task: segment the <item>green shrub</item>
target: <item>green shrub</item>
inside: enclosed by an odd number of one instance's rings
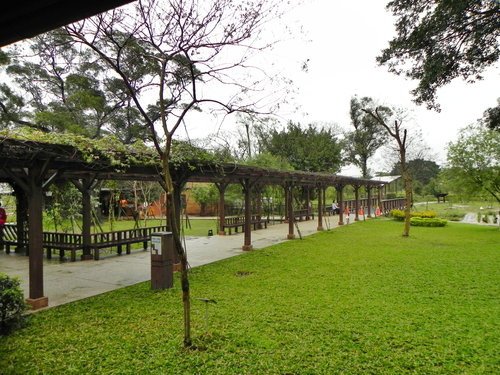
[[[435,211],[429,210],[424,210],[426,211],[416,212],[412,212],[411,215],[412,217],[429,218],[435,218],[437,215]]]
[[[464,217],[466,215],[459,213],[451,213],[443,215],[447,220],[452,221],[461,221]]]
[[[447,220],[436,218],[428,218],[416,217],[412,217],[410,220],[410,225],[414,226],[429,227],[442,227],[446,225],[447,224]]]
[[[405,219],[405,214],[403,210],[395,209],[394,209],[390,211],[390,216],[394,218],[395,220],[399,220],[401,221]]]
[[[0,272],[0,335],[5,335],[20,326],[23,320],[23,314],[27,308],[24,298],[23,292],[20,287],[20,282],[18,278],[12,278]]]
[[[425,211],[415,212],[411,212],[410,215],[413,219],[413,217],[418,218],[435,218],[437,214],[436,213],[435,211],[427,210]],[[405,219],[405,214],[403,210],[395,209],[390,211],[390,216],[397,220],[401,221]]]

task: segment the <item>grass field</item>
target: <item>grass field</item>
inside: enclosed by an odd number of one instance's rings
[[[495,202],[489,201],[480,201],[458,202],[449,202],[437,204],[435,200],[427,203],[421,202],[415,205],[414,209],[418,211],[427,210],[432,210],[436,212],[439,217],[454,221],[461,221],[467,213],[471,213],[494,214],[499,212],[500,208]]]
[[[208,230],[212,229],[213,233],[217,233],[217,220],[213,218],[189,218],[189,226],[185,219],[182,222],[182,227],[186,236],[207,236]],[[123,219],[121,220],[115,220],[112,225],[106,219],[101,226],[104,232],[113,230],[115,231],[131,229],[135,227],[135,221],[131,219]],[[147,219],[146,221],[142,220],[139,220],[139,227],[150,227],[162,225],[165,225],[165,220],[155,219]],[[51,231],[55,230],[54,226],[48,221],[44,225],[44,230]],[[99,232],[99,228],[92,226],[92,232]],[[66,227],[71,233],[72,231],[68,229],[71,228],[70,223],[65,223]],[[75,225],[75,232],[80,232],[80,228]],[[60,227],[58,231],[63,231]]]
[[[402,223],[386,220],[371,220],[270,247],[191,270],[194,349],[182,348],[182,310],[179,283],[168,291],[151,291],[147,282],[31,315],[29,325],[11,336],[0,339],[0,373],[5,374],[43,373],[48,374],[395,374],[498,374],[500,370],[500,233],[497,228],[453,223],[443,228],[412,227],[409,238],[401,238]],[[208,318],[200,296],[215,299],[218,303],[207,306]]]

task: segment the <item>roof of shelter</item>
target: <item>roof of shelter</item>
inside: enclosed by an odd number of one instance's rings
[[[97,14],[123,5],[129,3],[134,0],[87,0],[83,1],[65,0],[25,0],[11,1],[9,0],[2,3],[2,7],[0,13],[0,47],[23,39],[32,37],[55,28],[93,16]]]
[[[401,175],[395,175],[393,176],[376,176],[371,179],[371,180],[376,181],[378,181],[384,184],[388,184],[393,182],[401,178]]]
[[[130,180],[159,181],[161,177],[161,162],[151,162],[151,155],[142,163],[139,155],[125,163],[117,164],[103,155],[91,154],[90,158],[74,146],[30,141],[24,141],[0,136],[0,153],[2,157],[0,164],[0,182],[14,182],[13,176],[17,173],[25,174],[24,169],[32,166],[37,163],[43,164],[47,176],[57,175],[57,179],[64,180],[91,178],[102,180]],[[196,160],[191,160],[173,164],[171,171],[174,181],[183,183],[188,181],[205,182],[237,183],[249,178],[254,183],[282,185],[288,183],[313,186],[320,185],[330,186],[341,185],[359,185],[380,186],[380,181],[337,175],[329,173],[322,173],[298,171],[287,171],[230,163],[218,163]],[[120,156],[115,154],[115,158]]]

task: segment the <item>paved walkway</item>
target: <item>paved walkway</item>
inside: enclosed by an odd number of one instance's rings
[[[44,258],[44,290],[49,299],[49,308],[148,280],[150,280],[151,267],[149,251],[138,251],[129,255],[113,256],[96,261],[61,262],[57,259],[48,260]],[[190,267],[195,267],[238,255],[242,253],[243,233],[226,236],[196,237],[186,238],[186,245]],[[26,297],[28,296],[28,257],[11,253],[10,256],[0,251],[0,272],[19,277]],[[252,231],[252,244],[254,249],[260,249],[277,243],[286,241],[288,230],[288,224],[277,224],[261,230]],[[298,223],[302,236],[306,236],[317,232],[317,219]],[[324,229],[337,227],[338,216],[327,217],[324,222]],[[351,214],[350,223],[354,222],[354,216]],[[296,229],[294,234],[298,237]]]

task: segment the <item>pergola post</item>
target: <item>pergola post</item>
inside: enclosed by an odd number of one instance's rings
[[[323,209],[323,213],[325,213],[326,203],[326,188],[323,188],[322,191],[322,195]]]
[[[306,214],[305,219],[306,221],[310,220],[311,213],[310,210],[310,189],[308,186],[303,188],[307,189],[306,190],[306,200],[305,198]]]
[[[318,220],[317,231],[322,231],[324,230],[323,225],[323,216],[324,208],[323,195],[323,191],[324,189],[322,185],[319,185],[318,190]]]
[[[26,302],[31,305],[32,309],[37,309],[48,306],[48,297],[44,296],[43,259],[43,220],[42,216],[43,198],[43,192],[42,181],[43,169],[38,163],[28,169],[28,209],[29,219],[28,223],[29,227],[29,297]]]
[[[18,253],[26,252],[26,256],[28,253],[26,246],[26,225],[28,221],[27,208],[27,201],[26,192],[17,184],[13,184],[14,193],[16,198],[16,220],[17,244],[15,252]]]
[[[342,185],[336,185],[335,187],[337,192],[339,211],[339,220],[338,225],[344,225],[343,216],[344,207],[343,194],[343,190],[344,186]]]
[[[358,185],[353,185],[354,189],[355,197],[355,216],[354,221],[359,221],[359,206],[360,208],[359,201],[359,190],[360,186]]]
[[[82,243],[83,253],[80,260],[88,260],[93,259],[91,252],[91,214],[92,210],[91,205],[91,192],[93,185],[95,181],[95,178],[87,178],[82,179],[81,181],[73,180],[72,182],[82,195]]]
[[[241,181],[242,187],[243,185],[244,199],[245,212],[244,214],[245,218],[244,231],[244,243],[241,250],[248,251],[253,249],[251,242],[251,184],[249,179],[246,178]]]
[[[383,209],[382,200],[382,186],[379,186],[377,189],[377,196],[378,206],[380,210],[381,214],[382,213],[384,208]]]
[[[81,256],[81,260],[89,260],[93,258],[91,252],[90,245],[91,247],[91,194],[90,189],[85,189],[82,192],[82,239],[83,253]]]
[[[258,229],[262,229],[262,225],[261,221],[262,215],[262,189],[260,185],[256,185],[258,186],[255,186],[256,198],[255,196],[256,202],[255,201],[256,205],[255,204],[256,210],[256,215],[257,227]]]
[[[288,223],[289,219],[288,204],[288,199],[289,193],[286,182],[285,184],[282,185],[284,193],[284,204],[283,208],[284,212],[283,211],[284,217],[284,223]]]
[[[291,182],[286,185],[286,189],[288,192],[287,196],[287,200],[288,224],[288,232],[287,239],[293,239],[295,238],[294,229],[294,223],[295,217],[294,219],[293,204],[293,185]]]
[[[370,218],[373,216],[371,214],[372,210],[372,199],[371,186],[366,186],[367,194],[367,217]]]
[[[219,192],[219,201],[218,205],[219,221],[218,235],[225,235],[224,225],[225,221],[225,191],[228,185],[227,183],[214,183],[217,188]]]

